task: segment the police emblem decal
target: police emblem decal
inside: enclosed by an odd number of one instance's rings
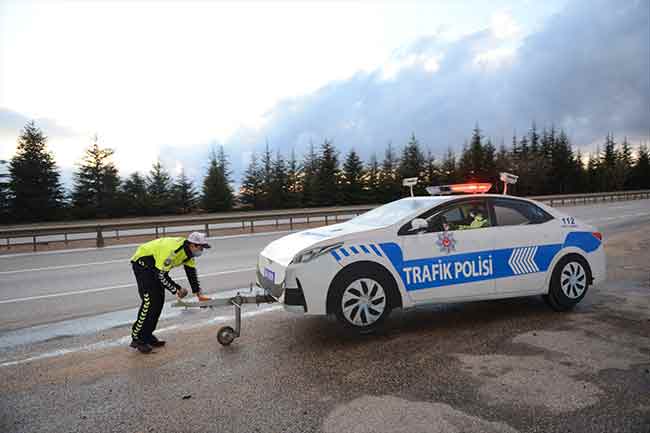
[[[453,236],[453,234],[446,231],[442,232],[443,233],[438,233],[438,239],[436,243],[439,248],[440,252],[445,252],[448,254],[453,251],[455,251],[455,247],[456,241]]]

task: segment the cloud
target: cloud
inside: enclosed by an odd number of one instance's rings
[[[413,131],[423,144],[439,155],[449,147],[459,150],[476,122],[495,140],[509,142],[514,129],[520,134],[528,129],[533,120],[541,127],[553,125],[564,128],[576,144],[589,144],[602,139],[608,131],[638,139],[650,138],[650,4],[644,0],[622,2],[607,0],[585,0],[570,3],[562,12],[550,17],[539,31],[522,38],[519,26],[506,11],[495,14],[490,28],[451,42],[435,37],[425,37],[396,52],[388,63],[375,71],[358,73],[349,79],[330,83],[312,94],[284,101],[268,113],[262,127],[255,129],[240,129],[226,144],[226,148],[262,149],[266,138],[273,148],[280,148],[286,153],[294,147],[302,155],[311,141],[318,145],[326,138],[333,139],[340,151],[354,148],[367,158],[373,151],[381,155],[388,141],[403,146]]]
[[[0,107],[0,134],[7,135],[14,134],[12,135],[18,136],[20,132],[28,122],[33,121],[50,136],[64,137],[68,137],[76,135],[75,132],[57,123],[55,120],[46,118],[30,118],[15,111]]]

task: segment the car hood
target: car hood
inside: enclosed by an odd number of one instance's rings
[[[285,236],[268,244],[261,253],[261,255],[283,266],[288,266],[289,264],[297,254],[312,247],[325,246],[344,241],[365,232],[376,230],[377,228],[347,222],[328,226],[305,230]]]

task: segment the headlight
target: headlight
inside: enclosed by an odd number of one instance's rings
[[[315,248],[301,252],[294,257],[291,263],[297,264],[298,263],[305,263],[310,261],[337,248],[341,247],[343,244],[342,242],[336,244],[320,247]]]

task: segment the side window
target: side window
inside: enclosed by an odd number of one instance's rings
[[[536,224],[543,223],[553,218],[550,215],[537,206],[526,202],[513,200],[503,200],[497,199],[494,203],[494,209],[497,225],[502,226]]]
[[[428,226],[426,232],[435,232],[476,229],[488,227],[492,225],[487,207],[484,201],[467,201],[451,206],[443,210],[425,218]]]

